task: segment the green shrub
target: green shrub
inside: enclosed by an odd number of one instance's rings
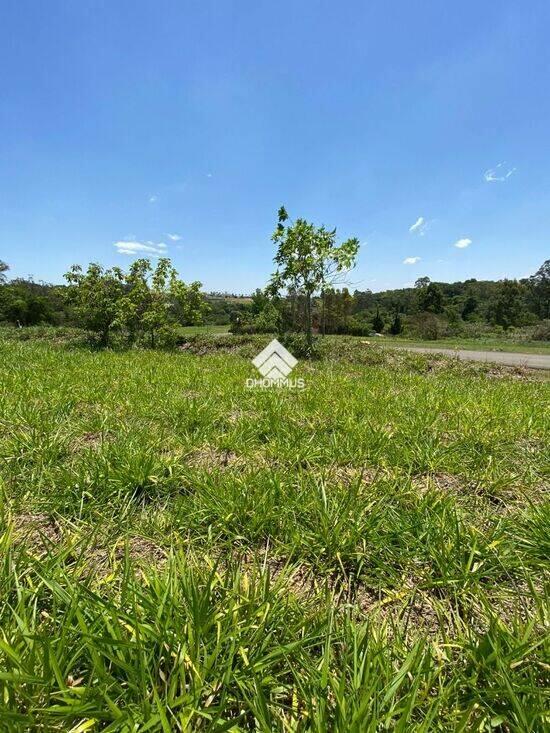
[[[538,341],[550,341],[550,319],[546,319],[536,326],[532,334],[532,339]]]
[[[282,336],[280,340],[283,345],[298,359],[321,359],[326,350],[322,341],[318,338],[314,338],[310,347],[305,334],[297,333],[287,333]]]

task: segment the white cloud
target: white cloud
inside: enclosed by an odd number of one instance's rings
[[[205,175],[209,178],[213,177],[212,176],[212,173],[208,173]]]
[[[468,238],[462,238],[458,240],[454,243],[454,247],[461,249],[467,248],[472,242],[472,240]]]
[[[516,167],[509,168],[505,161],[498,164],[495,168],[489,169],[484,173],[484,178],[486,182],[504,182],[516,171]]]
[[[420,216],[416,221],[414,224],[409,227],[409,232],[413,233],[414,232],[418,230],[421,230],[424,224],[425,224],[425,220],[424,217]]]
[[[179,235],[174,233],[167,233],[166,236],[172,241],[179,241],[183,238]]]
[[[413,256],[415,257],[408,257],[403,260],[403,264],[409,265],[413,265],[420,261],[421,258],[417,256]]]
[[[114,246],[119,254],[123,254],[132,256],[136,256],[142,254],[157,257],[166,254],[167,245],[164,242],[156,243],[149,241],[145,243],[134,241],[122,240],[114,243]]]
[[[146,240],[146,245],[162,250],[166,250],[167,249],[167,245],[163,242],[156,243],[150,240]]]
[[[154,203],[158,201],[158,196],[156,195],[151,195],[149,198],[149,203],[153,204]]]

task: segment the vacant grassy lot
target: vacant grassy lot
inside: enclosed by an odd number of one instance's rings
[[[303,391],[246,389],[245,378],[256,376],[248,358],[259,350],[258,340],[220,338],[217,351],[197,341],[180,353],[92,351],[36,342],[0,342],[0,483],[2,502],[0,590],[0,729],[8,731],[384,731],[542,731],[549,726],[548,578],[550,507],[548,502],[549,382],[522,374],[471,364],[449,364],[440,358],[355,347],[343,339],[335,349],[339,357],[296,367],[307,386]]]

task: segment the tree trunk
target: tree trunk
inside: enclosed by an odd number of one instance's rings
[[[322,335],[325,336],[326,334],[326,326],[325,305],[325,290],[323,290],[322,293],[322,313],[321,317],[322,329]]]
[[[306,294],[306,332],[306,339],[308,347],[311,348],[313,343],[312,321],[311,302],[311,293],[308,291]]]

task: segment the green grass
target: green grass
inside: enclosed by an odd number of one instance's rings
[[[181,327],[181,332],[188,335],[201,334],[207,334],[209,333],[214,334],[225,333],[229,333],[229,325],[207,324],[209,325],[197,326],[191,326]]]
[[[392,345],[390,344],[417,346],[429,348],[453,348],[469,350],[510,352],[517,353],[550,354],[550,342],[530,341],[518,341],[510,339],[494,338],[474,338],[468,339],[459,337],[453,338],[444,338],[433,341],[426,341],[397,337],[384,337],[376,339],[377,343]]]
[[[0,341],[0,483],[2,502],[0,589],[0,729],[8,731],[382,731],[542,731],[549,727],[548,557],[549,385],[521,372],[360,346],[352,339],[327,341],[337,358],[298,365],[295,375],[305,378],[305,390],[246,389],[245,378],[256,376],[249,359],[266,339],[208,337],[181,353],[93,351],[38,342]]]

